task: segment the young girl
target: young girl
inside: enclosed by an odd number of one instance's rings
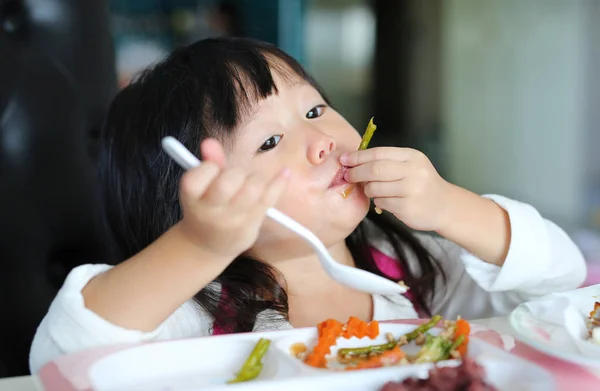
[[[560,228],[540,216],[534,207],[498,196],[480,196],[442,180],[426,156],[414,149],[389,147],[357,151],[361,136],[331,106],[318,86],[297,62],[273,46],[248,39],[207,39],[179,50],[121,91],[112,104],[103,135],[101,169],[108,222],[116,245],[118,265],[83,265],[72,270],[38,329],[31,349],[30,366],[33,374],[44,364],[59,355],[102,345],[205,336],[212,334],[311,326],[331,317],[345,322],[351,314],[365,320],[411,318],[439,313],[447,317],[480,318],[506,314],[521,302],[540,295],[575,288],[584,280],[586,269],[581,253]],[[266,208],[275,206],[317,234],[338,262],[404,282],[411,288],[408,295],[377,296],[354,291],[331,280],[322,269],[313,250],[299,237],[265,217]],[[186,173],[161,150],[161,138],[172,135],[201,157],[204,164]],[[420,231],[436,232],[441,238],[414,233],[404,226]],[[370,201],[387,212],[382,215],[370,211]]]

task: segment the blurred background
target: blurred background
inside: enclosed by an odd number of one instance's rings
[[[371,116],[375,116],[379,129],[373,143],[415,147],[424,151],[448,180],[480,193],[498,193],[530,203],[573,234],[589,258],[600,260],[600,248],[595,237],[600,228],[600,155],[595,151],[600,145],[600,112],[595,106],[600,97],[599,78],[594,76],[600,68],[599,25],[593,22],[600,17],[600,2],[587,0],[230,0],[110,0],[111,28],[114,36],[119,80],[123,86],[140,69],[160,59],[174,47],[205,37],[225,34],[255,37],[274,43],[297,58],[322,85],[338,110],[361,132]]]
[[[111,99],[137,72],[158,61],[176,47],[205,37],[225,35],[253,37],[274,43],[299,60],[322,85],[338,111],[362,133],[372,115],[379,128],[372,144],[411,147],[425,152],[445,179],[478,193],[496,193],[527,202],[565,229],[582,249],[589,264],[587,284],[600,282],[600,111],[597,107],[600,97],[600,0],[24,0],[0,0],[0,304],[5,322],[0,322],[0,377],[28,374],[28,351],[33,334],[69,271],[83,263],[104,263],[108,259],[96,179],[94,171],[99,131]]]

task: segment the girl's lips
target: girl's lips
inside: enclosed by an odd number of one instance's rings
[[[332,180],[328,188],[332,188],[338,186],[345,185],[349,183],[344,178],[345,174],[348,169],[348,167],[344,166],[340,166]]]

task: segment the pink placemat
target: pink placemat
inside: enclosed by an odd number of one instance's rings
[[[471,336],[485,341],[493,345],[504,349],[522,358],[535,363],[551,372],[556,380],[559,391],[586,391],[599,390],[600,378],[584,368],[558,359],[538,351],[516,340],[510,336],[502,334],[479,325],[472,324]],[[133,344],[98,348],[60,357],[44,366],[38,374],[45,391],[93,391],[92,385],[88,375],[91,367],[99,360],[111,354],[139,345]],[[393,321],[384,323],[419,324],[425,320],[415,319]]]

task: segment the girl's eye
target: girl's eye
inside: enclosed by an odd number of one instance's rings
[[[283,134],[279,135],[274,135],[267,139],[259,149],[258,152],[265,152],[272,149],[277,146],[283,137]]]
[[[311,111],[307,112],[306,117],[308,119],[312,119],[320,117],[323,113],[324,110],[326,106],[324,105],[319,105],[309,110]]]

